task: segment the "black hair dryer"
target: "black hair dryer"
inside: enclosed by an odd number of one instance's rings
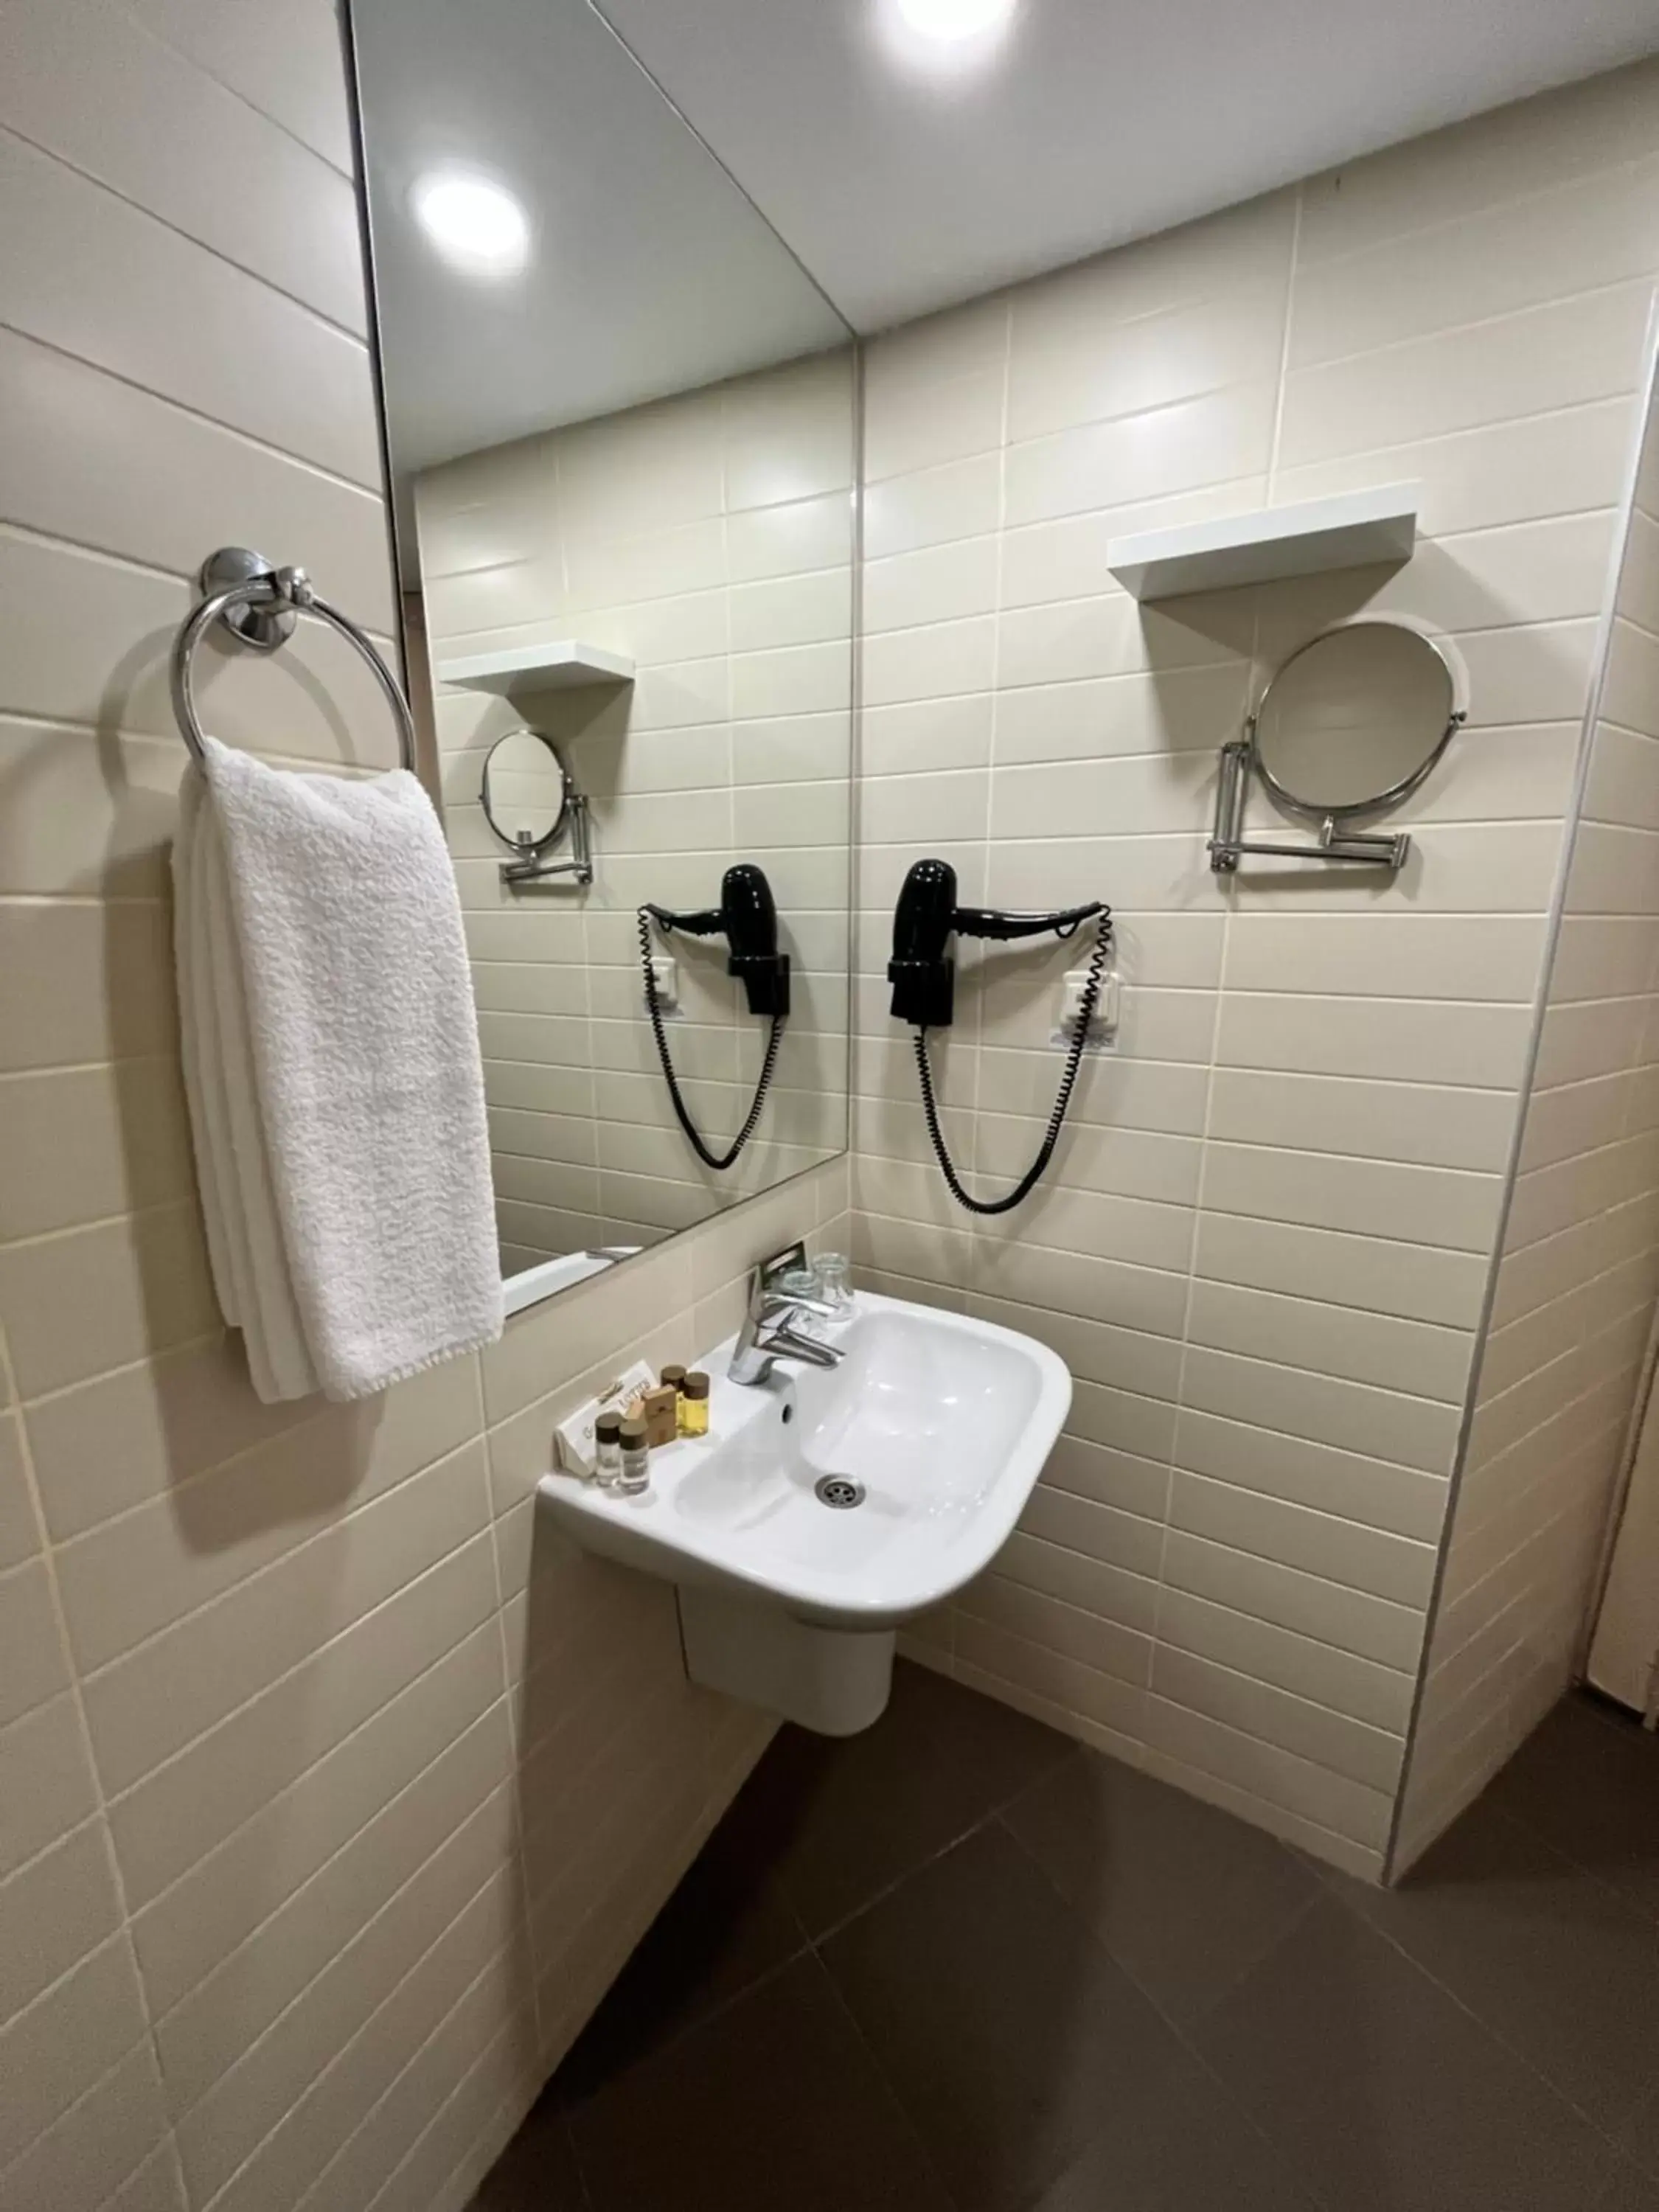
[[[951,933],[1006,941],[1050,933],[1068,939],[1084,921],[1109,911],[1101,901],[1046,913],[1018,913],[960,907],[957,902],[957,876],[948,862],[926,858],[915,863],[906,877],[895,908],[892,952],[887,972],[892,988],[892,1017],[923,1029],[949,1027],[953,1018],[954,963],[945,950]]]
[[[926,859],[915,863],[906,877],[895,909],[892,956],[888,967],[893,1017],[915,1025],[915,1048],[919,1087],[929,1139],[948,1188],[960,1206],[977,1215],[1001,1215],[1020,1204],[1036,1185],[1054,1155],[1079,1073],[1110,957],[1113,940],[1110,908],[1100,901],[1043,913],[1014,913],[958,906],[955,870],[941,860]],[[952,933],[1004,941],[1048,934],[1068,939],[1085,921],[1098,918],[1095,942],[1052,1110],[1033,1164],[1012,1190],[995,1200],[982,1200],[968,1192],[951,1157],[939,1117],[927,1042],[928,1029],[950,1027],[953,1017],[954,963],[945,950]]]
[[[665,933],[677,930],[696,936],[725,935],[728,946],[727,972],[744,982],[751,1014],[784,1018],[790,1011],[790,956],[777,951],[777,912],[769,881],[760,866],[744,862],[728,867],[722,880],[720,908],[683,914],[648,902],[645,909]]]

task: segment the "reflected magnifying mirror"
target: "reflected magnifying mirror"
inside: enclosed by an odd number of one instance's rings
[[[1363,835],[1342,825],[1398,805],[1428,776],[1467,714],[1458,668],[1434,641],[1407,623],[1373,617],[1324,631],[1290,655],[1267,684],[1243,739],[1223,748],[1215,828],[1210,846],[1213,870],[1231,872],[1244,854],[1401,866],[1410,849],[1408,835]],[[1316,845],[1243,838],[1243,817],[1252,771],[1284,808],[1321,823]]]
[[[520,856],[501,870],[503,880],[514,883],[569,873],[585,884],[592,881],[586,804],[554,742],[540,733],[523,726],[499,738],[485,755],[479,799],[486,819],[494,833]],[[574,860],[552,863],[544,857],[569,823]]]

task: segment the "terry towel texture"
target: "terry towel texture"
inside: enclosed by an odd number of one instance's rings
[[[402,769],[368,781],[282,772],[208,738],[206,767],[186,773],[174,855],[175,934],[185,1081],[212,1274],[224,1319],[244,1334],[255,1392],[267,1403],[322,1391],[331,1399],[353,1400],[501,1334],[503,1312],[477,1020],[453,873],[437,817],[418,780]]]

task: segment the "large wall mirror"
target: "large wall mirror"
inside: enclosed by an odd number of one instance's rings
[[[512,1305],[551,1292],[835,1154],[846,1146],[856,358],[847,326],[586,0],[351,0],[385,398],[413,686],[430,704],[445,819],[465,909],[485,1066],[503,1270]]]

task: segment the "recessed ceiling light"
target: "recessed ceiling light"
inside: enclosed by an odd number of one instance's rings
[[[1012,14],[1017,0],[895,0],[898,15],[908,29],[921,36],[950,44],[983,38],[1000,27]]]
[[[519,272],[529,259],[531,235],[530,220],[521,203],[503,187],[479,175],[456,170],[432,172],[417,179],[410,197],[415,215],[441,257],[455,268],[472,275],[501,278]]]

